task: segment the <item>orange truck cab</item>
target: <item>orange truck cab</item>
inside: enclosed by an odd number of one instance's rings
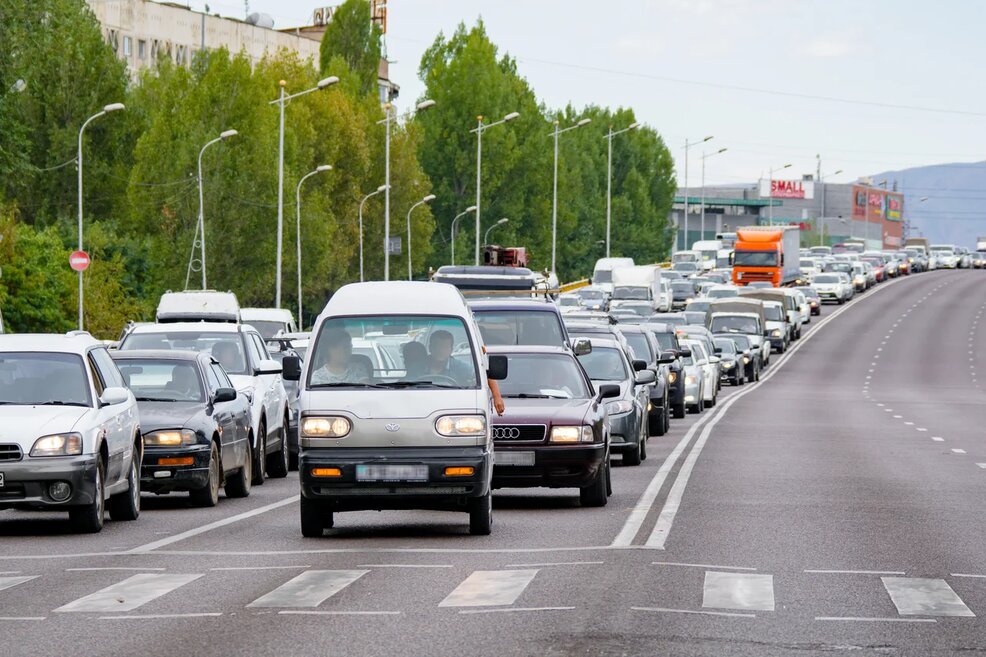
[[[796,226],[754,226],[737,229],[733,260],[733,283],[740,286],[756,282],[769,282],[774,288],[794,284],[800,274],[800,229]]]

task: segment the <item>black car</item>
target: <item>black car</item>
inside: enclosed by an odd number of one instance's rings
[[[656,338],[662,354],[666,358],[672,359],[668,366],[668,375],[669,405],[673,417],[680,419],[686,416],[685,387],[683,364],[679,355],[681,348],[679,344],[675,326],[661,322],[656,322],[643,325],[645,329],[651,332]]]
[[[761,353],[760,349],[752,345],[747,335],[738,333],[728,333],[724,334],[715,334],[713,338],[718,339],[722,338],[728,339],[735,343],[738,351],[741,355],[740,359],[744,366],[745,381],[752,382],[759,381],[761,371],[763,367],[761,360]]]
[[[650,390],[650,407],[648,413],[648,423],[649,435],[664,436],[670,427],[670,389],[668,381],[669,373],[668,366],[676,359],[664,354],[655,335],[639,325],[620,325],[618,328],[630,346],[635,359],[646,360],[649,369],[656,373],[656,381]]]
[[[737,348],[736,342],[728,338],[722,337],[715,337],[713,341],[720,359],[721,369],[721,378],[737,386],[745,385],[746,379],[745,375],[746,371],[745,364],[743,359],[745,355],[742,351]]]
[[[498,382],[506,407],[504,415],[494,418],[492,428],[495,452],[492,484],[493,488],[522,487],[577,488],[582,506],[604,506],[611,492],[609,461],[609,427],[605,405],[607,399],[620,396],[620,388],[615,385],[602,385],[596,390],[571,351],[563,347],[515,347],[490,347],[490,353],[506,355],[508,362],[508,377]]]
[[[247,398],[238,394],[221,365],[210,355],[201,352],[131,350],[113,352],[113,357],[127,385],[136,397],[143,436],[144,452],[140,478],[142,490],[158,494],[187,490],[195,506],[211,507],[217,505],[220,486],[224,485],[227,497],[247,497],[251,487],[251,470],[249,460],[250,410]]]
[[[800,286],[795,288],[796,289],[804,294],[808,302],[810,309],[810,315],[815,316],[820,315],[822,302],[816,290],[810,286]]]

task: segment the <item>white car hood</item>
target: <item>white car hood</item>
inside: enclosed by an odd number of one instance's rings
[[[299,408],[304,412],[333,412],[346,411],[360,419],[413,418],[426,418],[440,412],[453,412],[474,413],[488,408],[488,401],[484,390],[478,389],[451,390],[445,389],[404,389],[390,390],[358,389],[325,389],[305,390],[301,392]]]
[[[0,407],[0,442],[19,444],[26,454],[40,436],[73,431],[80,419],[92,409],[88,407],[47,405],[43,406],[10,406]]]

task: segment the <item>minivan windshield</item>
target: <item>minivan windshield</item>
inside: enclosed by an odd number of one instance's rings
[[[587,399],[592,395],[576,362],[571,355],[534,354],[508,354],[508,375],[506,379],[499,381],[501,395],[506,398],[546,398]]]
[[[479,382],[474,348],[464,323],[460,318],[420,315],[397,315],[391,316],[332,317],[322,323],[310,352],[311,365],[308,369],[307,389],[339,387],[362,388],[477,388]],[[396,343],[401,346],[388,352],[396,362],[385,363],[366,354],[354,352],[354,340],[362,347]]]
[[[249,375],[243,342],[239,333],[227,332],[161,331],[133,333],[126,337],[120,347],[121,350],[183,350],[209,353],[221,364],[228,374],[237,375]]]
[[[650,289],[646,287],[615,287],[613,293],[612,298],[615,300],[650,300]]]
[[[505,345],[564,346],[565,342],[562,326],[559,317],[555,312],[520,310],[515,311],[487,310],[474,310],[474,315],[484,341],[488,345]]]
[[[778,305],[765,305],[764,310],[765,318],[770,321],[784,321],[783,309]]]
[[[47,405],[92,406],[86,373],[82,358],[76,354],[31,352],[1,352],[0,357],[0,404],[17,405]]]
[[[759,334],[757,318],[752,317],[733,315],[724,315],[722,316],[713,316],[710,326],[710,330],[714,333],[734,333]]]

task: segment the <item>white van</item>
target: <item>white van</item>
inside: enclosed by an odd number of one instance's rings
[[[160,323],[199,321],[239,323],[240,319],[240,307],[235,294],[231,292],[220,292],[212,290],[189,290],[174,292],[169,290],[162,294],[156,313],[156,321]]]
[[[491,533],[493,444],[491,434],[491,401],[487,379],[506,378],[506,356],[488,356],[473,316],[459,291],[449,284],[395,281],[351,284],[338,289],[316,321],[304,365],[296,357],[284,357],[284,378],[299,380],[299,458],[301,527],[304,537],[317,537],[334,524],[334,513],[346,511],[400,509],[430,509],[468,512],[472,535]],[[391,350],[397,361],[382,368],[365,355],[353,353],[353,343],[379,341],[400,346]]]
[[[635,264],[633,258],[621,257],[612,257],[608,258],[601,258],[596,261],[592,277],[592,284],[602,289],[608,294],[612,294],[613,289],[612,276],[613,270],[628,267],[633,267]]]
[[[240,313],[240,320],[244,323],[250,325],[258,331],[265,340],[272,338],[281,333],[294,333],[298,331],[293,314],[290,310],[278,308],[241,308]]]
[[[716,269],[718,253],[721,248],[721,242],[718,240],[703,240],[692,243],[691,251],[699,253],[699,264],[703,272]]]

